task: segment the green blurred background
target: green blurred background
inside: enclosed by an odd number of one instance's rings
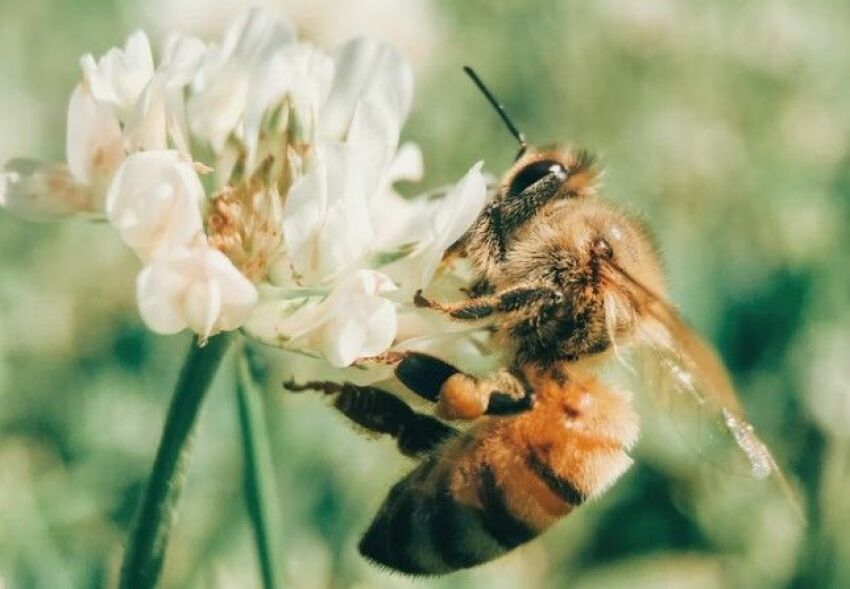
[[[611,0],[590,3],[497,1],[281,0],[265,4],[289,13],[304,37],[328,46],[356,34],[368,33],[396,43],[410,56],[418,73],[415,107],[405,134],[426,152],[427,187],[455,179],[480,157],[495,174],[509,165],[515,146],[459,69],[465,63],[476,65],[533,141],[569,140],[598,152],[606,167],[605,186],[611,198],[646,216],[657,235],[669,269],[671,294],[688,318],[717,346],[732,371],[752,420],[801,489],[809,515],[809,527],[801,529],[774,487],[714,468],[669,433],[669,427],[651,408],[642,413],[644,432],[635,467],[604,497],[578,511],[538,541],[493,564],[441,579],[415,582],[371,568],[356,554],[356,542],[391,483],[411,466],[386,442],[362,438],[316,397],[285,397],[278,377],[290,370],[328,372],[296,356],[275,355],[266,392],[278,480],[285,553],[278,554],[289,588],[364,587],[850,587],[850,286],[846,253],[850,248],[850,8],[847,2]],[[105,224],[25,225],[0,212],[0,588],[104,587],[114,584],[122,547],[143,487],[188,336],[160,337],[147,333],[134,308],[133,281],[139,264]],[[215,38],[246,1],[0,0],[0,161],[16,155],[63,159],[66,99],[79,75],[77,60],[86,51],[102,52],[141,25],[157,46],[172,28]],[[222,370],[202,416],[186,491],[165,571],[165,587],[258,587],[260,582],[251,532],[241,498],[241,460],[231,365]]]

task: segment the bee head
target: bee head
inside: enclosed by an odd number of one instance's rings
[[[543,191],[547,193],[538,197],[538,201],[548,201],[552,199],[594,196],[599,175],[594,158],[588,151],[574,149],[568,146],[554,145],[531,149],[519,158],[505,175],[501,184],[499,196],[503,203],[510,205],[535,201],[531,194]]]

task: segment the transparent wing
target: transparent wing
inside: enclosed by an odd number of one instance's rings
[[[768,448],[757,436],[745,418],[732,388],[720,388],[726,379],[724,373],[712,374],[703,362],[698,361],[664,326],[650,326],[646,328],[655,331],[652,336],[644,338],[649,349],[644,351],[642,368],[656,400],[677,421],[677,428],[704,458],[734,472],[758,478],[767,478],[778,468]]]
[[[747,419],[727,370],[712,348],[694,332],[669,304],[612,262],[609,266],[608,286],[615,288],[630,300],[640,321],[642,341],[646,343],[650,378],[664,408],[672,413],[674,419],[687,421],[690,432],[696,436],[700,454],[708,454],[710,460],[721,460],[724,465],[762,480],[772,475],[801,518],[804,519],[800,501],[766,444],[760,440]]]

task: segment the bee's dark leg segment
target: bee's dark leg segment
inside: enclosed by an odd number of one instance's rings
[[[491,393],[489,399],[486,411],[486,414],[493,415],[510,415],[529,410],[533,407],[534,403],[533,391],[526,391],[526,395],[520,398],[496,390]]]
[[[470,299],[455,303],[441,303],[426,298],[418,291],[413,302],[419,307],[432,309],[460,320],[478,320],[497,313],[502,314],[519,312],[524,316],[544,306],[550,306],[564,303],[564,294],[548,285],[528,284],[498,292],[492,295]]]
[[[447,420],[464,419],[473,419],[483,414],[496,415],[509,415],[532,409],[534,402],[534,392],[520,372],[508,370],[499,370],[484,378],[474,377],[435,357],[417,352],[409,352],[395,369],[395,375],[408,389],[423,398],[437,404],[437,415]]]
[[[418,457],[429,452],[456,432],[453,428],[430,416],[414,412],[403,400],[390,393],[374,387],[326,381],[312,381],[299,385],[290,381],[283,385],[290,391],[317,390],[329,395],[337,395],[332,404],[342,413],[356,424],[372,432],[389,435],[397,440],[399,449],[403,454],[413,457]]]
[[[453,375],[459,372],[457,368],[437,358],[423,353],[411,352],[398,364],[395,370],[396,377],[410,390],[421,397],[433,402],[437,401],[443,384]]]
[[[465,305],[449,312],[451,317],[460,320],[476,320],[485,318],[493,314],[495,310],[494,306],[491,304],[481,303],[483,304],[473,304]]]
[[[487,280],[482,278],[473,283],[471,287],[467,288],[461,288],[460,290],[470,298],[478,298],[493,293],[493,287]]]
[[[533,409],[535,398],[535,394],[522,372],[517,370],[501,370],[494,374],[491,379],[494,388],[490,393],[485,413],[489,415],[511,415]]]
[[[531,305],[539,306],[545,304],[555,304],[564,300],[564,296],[560,292],[548,287],[521,287],[505,291],[499,295],[497,310],[503,313],[521,310]]]
[[[404,455],[417,458],[429,454],[441,444],[451,437],[457,435],[457,430],[430,416],[414,412],[410,422],[402,425],[397,436],[397,442],[399,449]]]
[[[284,382],[282,387],[292,392],[301,392],[311,390],[318,391],[328,395],[343,392],[344,384],[331,381],[310,381],[300,384],[296,383],[293,379]]]

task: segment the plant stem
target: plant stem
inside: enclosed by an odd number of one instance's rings
[[[138,516],[125,555],[121,573],[120,588],[125,589],[150,589],[156,585],[162,568],[171,530],[177,516],[177,506],[182,490],[190,455],[192,434],[202,402],[232,338],[232,334],[223,333],[209,339],[205,346],[201,347],[193,340],[178,380],[167,415],[153,467]]]
[[[244,454],[244,489],[246,506],[253,530],[257,547],[261,572],[265,589],[275,589],[280,586],[280,572],[278,561],[282,554],[278,523],[280,519],[277,501],[278,495],[262,397],[254,386],[248,356],[244,351],[238,361],[237,402]]]

